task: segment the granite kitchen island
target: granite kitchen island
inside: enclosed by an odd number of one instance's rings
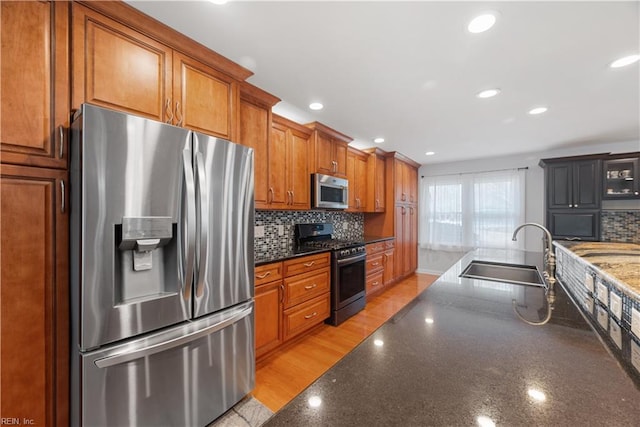
[[[547,303],[544,288],[458,277],[470,260],[482,260],[541,266],[542,255],[519,251],[479,250],[468,254],[404,309],[391,319],[269,420],[268,426],[357,426],[361,425],[378,426],[476,425],[490,420],[497,425],[637,425],[640,418],[640,391],[603,344],[560,285],[556,284],[556,299],[550,322],[541,326],[530,326],[514,313],[514,304],[526,320],[538,322],[546,317]]]

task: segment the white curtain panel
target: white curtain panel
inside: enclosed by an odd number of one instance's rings
[[[511,239],[514,229],[525,220],[525,169],[508,170],[476,173],[424,177],[421,182],[419,243],[421,247],[434,250],[465,251],[475,248],[524,248],[524,239],[520,238],[515,246]]]

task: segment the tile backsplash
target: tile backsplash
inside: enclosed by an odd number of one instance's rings
[[[272,251],[281,251],[291,246],[294,241],[294,225],[300,223],[332,223],[334,227],[333,238],[354,240],[361,239],[364,233],[364,215],[360,213],[349,213],[341,211],[266,211],[256,210],[255,215],[255,226],[265,228],[263,237],[254,237],[255,252],[257,256]]]
[[[635,243],[640,243],[640,210],[603,210],[601,216],[601,241]]]

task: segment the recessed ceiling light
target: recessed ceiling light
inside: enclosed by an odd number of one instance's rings
[[[494,88],[496,89],[490,89],[479,92],[476,96],[479,98],[490,98],[495,96],[500,93],[500,89]]]
[[[433,324],[434,322],[435,321],[431,318],[425,318],[425,322],[428,324]]]
[[[382,347],[384,344],[383,340],[377,339],[375,340],[374,341],[374,345],[380,347]]]
[[[480,33],[486,31],[492,27],[496,21],[496,17],[494,13],[485,13],[478,16],[473,19],[468,25],[468,31],[472,33]]]
[[[430,156],[434,155],[436,153],[432,151],[429,151],[425,153],[425,155]]]
[[[480,427],[495,427],[496,425],[494,421],[490,418],[485,416],[480,416],[478,417],[477,418],[477,422]]]
[[[618,68],[633,64],[639,60],[640,60],[640,55],[635,54],[637,55],[631,55],[620,58],[611,63],[610,66],[612,68]]]
[[[318,102],[314,102],[310,104],[309,107],[312,110],[319,110],[323,109],[323,104],[322,104]]]
[[[546,107],[538,107],[531,109],[528,113],[531,115],[536,115],[541,114],[547,111],[549,109]]]
[[[375,143],[382,143],[386,140],[385,139],[381,137],[376,137],[378,138],[374,138],[373,141]]]
[[[208,1],[217,5],[222,5],[227,3],[229,1],[227,0],[210,0]]]

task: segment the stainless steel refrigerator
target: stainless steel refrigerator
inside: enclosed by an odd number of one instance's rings
[[[72,340],[72,425],[97,426],[205,426],[231,407],[253,389],[255,376],[253,313],[254,276],[253,239],[254,218],[253,151],[247,147],[174,126],[86,104],[75,115],[72,127],[71,166],[71,250]]]

